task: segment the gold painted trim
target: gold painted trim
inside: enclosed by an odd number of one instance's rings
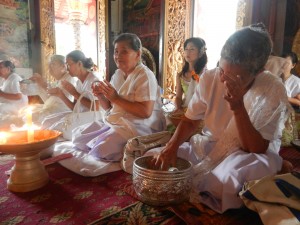
[[[98,16],[98,63],[99,74],[104,78],[106,77],[106,42],[108,26],[107,19],[107,15],[106,11],[107,7],[107,0],[98,0],[97,5],[98,3],[98,8],[97,12]]]
[[[55,36],[54,31],[55,33],[54,26],[54,1],[52,0],[41,0],[40,3],[40,10],[39,8],[40,16],[40,25],[41,47],[41,72],[47,81],[51,81],[51,77],[48,70],[48,61],[51,56],[55,53]]]
[[[293,41],[292,50],[294,52],[297,54],[298,59],[300,59],[300,29],[298,29],[298,30]],[[300,75],[300,63],[297,63],[296,67],[295,65],[295,70],[298,75]]]
[[[237,9],[236,24],[236,30],[239,30],[240,29],[244,26],[245,22],[246,12],[246,4],[245,0],[239,0],[238,3]]]
[[[48,62],[50,58],[55,52],[55,30],[54,25],[55,21],[54,8],[54,0],[41,0],[39,9],[40,13],[40,25],[41,47],[41,72],[47,81],[51,81],[52,79],[49,73],[48,68]],[[97,45],[98,51],[98,60],[97,65],[98,63],[99,72],[101,76],[105,77],[106,71],[106,62],[105,64],[106,56],[106,52],[105,45],[106,41],[107,25],[106,17],[107,17],[106,9],[107,4],[107,0],[97,0],[97,11],[98,19],[97,23],[98,29],[98,47]]]
[[[176,76],[180,71],[182,67],[183,63],[183,46],[185,39],[190,36],[190,15],[192,15],[191,10],[191,0],[165,0],[165,11],[164,32],[163,37],[164,47],[163,61],[164,59],[163,68],[163,89],[165,95],[175,94],[176,88]]]

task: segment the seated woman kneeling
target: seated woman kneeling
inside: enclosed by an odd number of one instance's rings
[[[262,24],[242,28],[229,37],[222,49],[218,68],[206,72],[202,77],[185,114],[186,118],[180,122],[174,134],[165,147],[151,150],[146,154],[155,154],[153,164],[156,168],[165,170],[176,165],[177,157],[185,158],[194,164],[193,186],[195,194],[191,199],[205,204],[216,211],[222,213],[231,208],[240,208],[244,202],[237,196],[246,181],[256,180],[268,175],[273,175],[280,171],[283,160],[278,153],[280,148],[280,140],[285,121],[289,112],[289,105],[284,86],[280,79],[263,70],[270,54],[272,45],[270,36]],[[188,136],[192,134],[202,118],[205,122],[203,133],[194,135],[189,144],[183,143]]]
[[[134,34],[125,33],[118,36],[114,42],[114,59],[118,68],[115,72],[110,82],[105,80],[94,83],[93,88],[94,94],[99,100],[101,106],[106,112],[105,117],[100,125],[100,129],[90,129],[90,132],[82,132],[85,133],[72,141],[78,149],[89,151],[90,156],[91,155],[98,159],[113,161],[117,161],[121,159],[123,153],[123,149],[128,139],[140,135],[145,135],[160,131],[165,128],[165,119],[162,110],[159,87],[155,76],[151,70],[141,63],[141,51],[142,47],[140,39]]]

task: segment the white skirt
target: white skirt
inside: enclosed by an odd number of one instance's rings
[[[265,154],[260,154],[248,153],[242,150],[238,150],[225,158],[217,167],[203,175],[199,176],[194,176],[193,182],[194,184],[194,189],[190,200],[193,202],[199,202],[203,203],[219,213],[222,213],[231,208],[237,208],[242,207],[243,203],[238,194],[241,190],[244,182],[261,178],[268,175],[273,175],[280,171],[282,164],[282,159],[278,154],[268,150]],[[177,154],[180,157],[190,161],[194,165],[200,162],[195,154],[190,144],[186,142],[179,147]],[[153,155],[161,151],[164,148],[161,147],[150,150],[145,155]]]

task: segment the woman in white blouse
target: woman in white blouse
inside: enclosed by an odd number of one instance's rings
[[[181,121],[170,141],[162,148],[152,150],[146,154],[157,154],[153,160],[153,165],[158,169],[166,170],[170,167],[176,166],[177,157],[185,158],[194,164],[193,184],[194,190],[193,200],[202,202],[221,214],[228,209],[241,207],[243,203],[238,194],[246,181],[259,179],[268,175],[273,175],[281,170],[283,160],[278,153],[280,148],[280,140],[285,121],[288,115],[289,104],[285,94],[285,89],[280,80],[263,69],[271,52],[272,42],[269,34],[261,23],[253,26],[245,27],[237,31],[228,38],[222,49],[218,67],[208,71],[202,76],[191,101],[185,114],[186,119]],[[204,119],[205,124],[202,133],[193,135],[189,143],[183,143],[197,128],[201,119]]]
[[[106,112],[103,122],[98,130],[86,133],[82,136],[80,142],[78,139],[75,145],[82,150],[86,150],[91,155],[98,159],[113,161],[117,161],[121,159],[123,152],[123,148],[129,139],[139,135],[145,135],[160,131],[165,128],[165,119],[162,111],[160,95],[160,90],[155,76],[151,70],[141,63],[141,52],[142,47],[140,39],[134,34],[129,33],[125,33],[118,36],[114,42],[114,59],[118,68],[112,77],[110,82],[105,80],[94,85],[94,93],[98,98],[101,106]]]
[[[289,101],[292,105],[293,106],[298,109],[300,105],[300,78],[293,74],[292,75],[292,70],[296,65],[298,61],[297,55],[293,52],[288,52],[290,53],[284,53],[283,56],[287,61],[282,77],[287,93],[288,99]]]
[[[66,97],[73,102],[74,98],[73,96],[63,89],[62,84],[63,81],[67,81],[75,86],[76,79],[70,76],[67,69],[65,62],[65,57],[61,55],[52,55],[49,62],[48,67],[49,65],[49,71],[54,80],[49,86],[48,82],[39,74],[35,72],[30,79],[37,83],[39,87],[39,95],[45,104],[39,105],[35,105],[34,110],[34,117],[33,115],[34,122],[38,122],[38,123],[42,122],[45,117],[56,113],[72,111],[65,103],[62,99]]]

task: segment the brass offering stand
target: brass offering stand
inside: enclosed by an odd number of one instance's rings
[[[1,142],[0,147],[0,152],[8,154],[13,154],[15,157],[15,163],[11,170],[11,174],[7,181],[7,187],[9,191],[16,192],[27,192],[32,191],[38,189],[42,187],[48,183],[49,179],[48,173],[40,160],[40,152],[45,149],[53,145],[57,140],[61,133],[62,132],[51,130],[35,130],[34,132],[32,141],[28,141],[28,131],[17,131],[7,132],[7,136],[6,140]]]

